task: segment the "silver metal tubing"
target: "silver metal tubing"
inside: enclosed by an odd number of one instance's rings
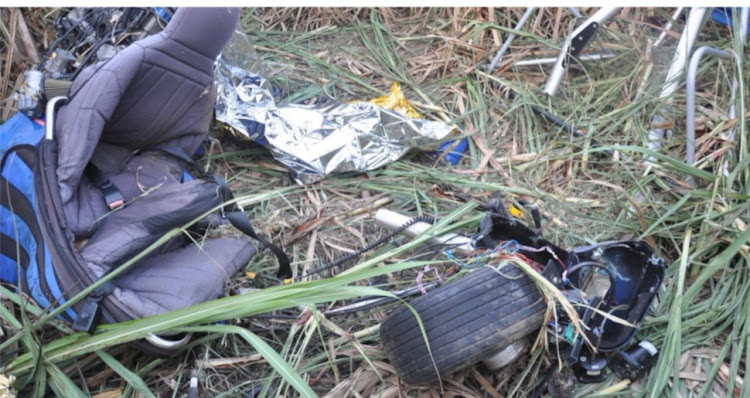
[[[599,10],[571,33],[567,36],[547,81],[543,91],[550,96],[554,96],[564,76],[565,71],[565,67],[564,63],[576,41],[582,40],[580,34],[593,23],[600,25],[604,22],[610,19],[619,11],[621,7],[606,7]]]
[[[513,64],[518,67],[525,66],[540,65],[551,64],[556,62],[557,58],[537,58],[539,59],[521,60]],[[607,59],[615,57],[615,54],[611,52],[607,53],[597,54],[588,54],[582,55],[577,58],[581,61],[602,60]]]
[[[726,52],[708,46],[699,48],[691,58],[688,70],[686,88],[686,100],[687,104],[686,115],[686,163],[692,165],[695,161],[695,109],[697,70],[704,55],[710,55],[721,58],[734,58],[735,63],[735,67],[742,64],[740,57],[737,52]],[[739,41],[740,54],[744,54],[744,47],[747,40],[747,27],[750,20],[750,7],[744,7],[740,9],[740,15],[739,36],[734,39]],[[737,77],[740,71],[735,71],[732,84],[728,116],[731,120],[737,117],[736,101],[736,97],[739,90],[744,89],[743,84]],[[735,140],[735,132],[733,126],[728,132],[728,136],[731,141]],[[725,161],[721,169],[726,176],[728,173],[728,165]],[[692,185],[694,184],[694,180],[691,176],[686,179]],[[744,127],[740,125],[741,130]]]
[[[54,140],[54,118],[55,108],[58,102],[63,101],[67,101],[68,97],[64,96],[58,96],[54,97],[47,102],[45,112],[46,117],[45,124],[45,140]]]
[[[743,7],[740,11],[740,16],[739,37],[734,39],[739,41],[739,54],[745,54],[744,50],[747,39],[747,33],[748,24],[750,21],[750,7]],[[744,84],[738,80],[737,75],[736,71],[733,81],[730,100],[729,117],[731,119],[737,118],[736,99],[738,90],[743,89],[744,91]],[[735,141],[735,125],[727,133],[729,141]],[[728,176],[728,162],[725,161],[722,168],[724,174]],[[744,128],[744,124],[739,124],[741,133]],[[742,142],[740,142],[740,150],[742,150]],[[737,65],[741,64],[738,59]],[[736,46],[734,51],[737,51]]]
[[[679,42],[659,98],[665,99],[671,96],[679,87],[680,77],[687,64],[687,60],[691,51],[697,35],[701,28],[707,9],[705,8],[697,7],[690,10],[687,21]],[[664,137],[667,130],[663,128],[652,128],[648,133],[648,148],[654,151],[658,151],[661,146],[661,141]],[[667,120],[662,114],[658,113],[652,118],[651,125],[657,125],[662,124]],[[645,160],[646,164],[655,162],[655,157],[650,156]]]
[[[721,58],[731,58],[732,54],[707,46],[702,46],[691,57],[686,79],[686,94],[687,98],[686,121],[686,164],[693,165],[695,161],[695,112],[696,82],[697,70],[701,60],[705,54]],[[691,185],[695,184],[691,175],[687,180]]]
[[[576,7],[568,7],[568,8],[574,16],[576,18],[583,18],[582,14],[580,13]]]
[[[490,74],[501,58],[507,50],[514,39],[515,39],[516,35],[515,33],[511,33],[506,39],[499,51],[498,51],[490,64],[487,70]],[[533,13],[536,9],[536,7],[528,7],[526,11],[518,22],[513,30],[520,31],[525,24],[528,19]]]
[[[168,339],[166,334],[159,335],[151,333],[153,334],[148,334],[145,338],[146,341],[159,348],[171,350],[179,348],[185,345],[190,341],[192,337],[192,333],[186,333],[182,338],[178,340],[174,340]]]
[[[664,27],[664,31],[660,34],[656,41],[654,42],[653,47],[657,47],[666,37],[667,33],[671,28],[673,24],[673,21],[677,19],[684,9],[684,7],[678,7],[674,13],[673,14],[671,18],[666,24]]]

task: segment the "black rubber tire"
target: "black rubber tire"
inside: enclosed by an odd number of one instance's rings
[[[430,383],[438,380],[435,366],[442,378],[478,362],[493,354],[499,349],[540,329],[543,324],[546,307],[541,294],[532,280],[515,266],[505,266],[500,273],[490,268],[480,269],[412,300],[410,304],[420,316],[426,332],[434,360],[434,365],[418,323],[412,311],[406,306],[401,306],[384,320],[380,329],[380,338],[389,359],[404,382],[413,385]]]

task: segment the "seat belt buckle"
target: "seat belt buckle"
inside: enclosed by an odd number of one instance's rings
[[[112,185],[108,184],[102,187],[102,190],[104,195],[105,201],[110,210],[115,210],[123,207],[125,203],[124,198],[119,190]]]

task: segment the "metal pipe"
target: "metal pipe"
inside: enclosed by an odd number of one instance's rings
[[[493,59],[488,68],[488,73],[491,73],[501,58],[507,50],[514,39],[515,39],[516,35],[515,33],[511,33],[507,38]],[[525,24],[528,19],[531,15],[536,9],[536,7],[528,7],[526,11],[518,22],[513,30],[520,31]]]
[[[47,102],[45,112],[46,117],[45,124],[45,140],[54,140],[54,119],[55,107],[59,101],[67,101],[68,97],[64,96],[58,96],[54,97]]]
[[[580,13],[576,7],[568,7],[568,8],[574,16],[576,18],[583,18],[582,14]]]
[[[739,38],[734,39],[739,40],[740,54],[744,54],[744,49],[747,39],[747,33],[748,24],[750,21],[750,7],[744,7],[740,9],[740,15]],[[736,99],[738,91],[741,85],[737,77],[738,71],[736,71],[733,80],[730,100],[729,117],[731,119],[737,118]],[[727,133],[729,141],[735,141],[735,125]],[[728,176],[728,163],[725,161],[722,168],[724,174]],[[740,124],[741,132],[743,129],[744,124]],[[742,64],[738,61],[737,66]]]
[[[565,61],[569,54],[574,43],[583,39],[580,35],[582,31],[594,23],[600,25],[614,16],[622,7],[608,7],[600,9],[577,28],[566,38],[558,56],[555,64],[546,83],[543,92],[551,96],[554,96],[564,76],[565,70]]]
[[[185,333],[182,337],[177,340],[172,340],[169,335],[170,334],[165,332],[160,335],[152,333],[148,334],[144,339],[148,342],[157,347],[162,349],[173,350],[181,347],[185,345],[190,341],[192,337],[192,333]]]
[[[653,47],[657,47],[666,37],[667,33],[671,28],[673,24],[673,21],[677,19],[681,13],[683,11],[684,7],[678,7],[676,11],[673,14],[671,18],[666,24],[664,28],[664,30],[659,36],[655,42],[654,41]]]
[[[686,108],[686,163],[692,165],[695,161],[695,112],[696,90],[697,70],[704,55],[710,55],[722,58],[734,58],[736,68],[742,64],[740,57],[736,52],[726,52],[710,47],[706,46],[698,49],[691,58],[686,79]],[[740,54],[744,54],[744,47],[747,40],[747,28],[750,17],[750,7],[744,7],[740,9],[740,16],[739,37],[734,38],[740,43]],[[739,71],[736,71],[733,78],[728,116],[731,120],[737,117],[736,102],[736,96],[741,87],[741,83],[738,78]],[[728,132],[729,141],[734,141],[734,126]],[[726,176],[728,173],[728,165],[725,161],[721,169]],[[690,176],[686,178],[689,184],[694,185],[694,178]]]
[[[659,98],[664,99],[668,98],[676,91],[679,86],[679,78],[685,67],[697,35],[702,25],[707,9],[703,7],[699,7],[691,9],[684,29],[679,42]],[[661,141],[666,133],[666,129],[662,128],[653,128],[648,133],[648,148],[654,151],[658,151],[661,145]],[[661,113],[657,113],[652,119],[651,124],[656,125],[662,124],[667,120]],[[648,156],[645,163],[652,163],[656,160],[653,156]]]
[[[524,60],[518,61],[512,65],[519,67],[524,66],[541,65],[556,63],[557,58],[537,58],[539,59]],[[610,53],[594,54],[588,54],[578,57],[579,61],[602,60],[607,59],[615,57],[616,54],[609,52]]]
[[[686,97],[687,95],[686,103],[686,164],[693,165],[695,161],[695,112],[696,82],[697,70],[702,58],[706,54],[721,58],[731,58],[732,54],[707,46],[703,46],[698,49],[690,59],[686,80]],[[694,179],[690,175],[687,179],[688,183],[694,185]]]

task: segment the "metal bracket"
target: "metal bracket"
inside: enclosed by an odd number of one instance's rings
[[[603,23],[610,19],[619,11],[621,7],[609,7],[600,9],[567,37],[563,45],[548,79],[543,91],[550,96],[554,96],[562,80],[568,65],[568,57],[573,56],[577,56],[590,42],[599,26]]]
[[[569,51],[568,56],[577,57],[582,51],[590,42],[593,38],[599,26],[600,26],[598,22],[593,22],[583,28],[576,37],[572,39]],[[566,58],[564,65],[567,66],[567,60]]]

